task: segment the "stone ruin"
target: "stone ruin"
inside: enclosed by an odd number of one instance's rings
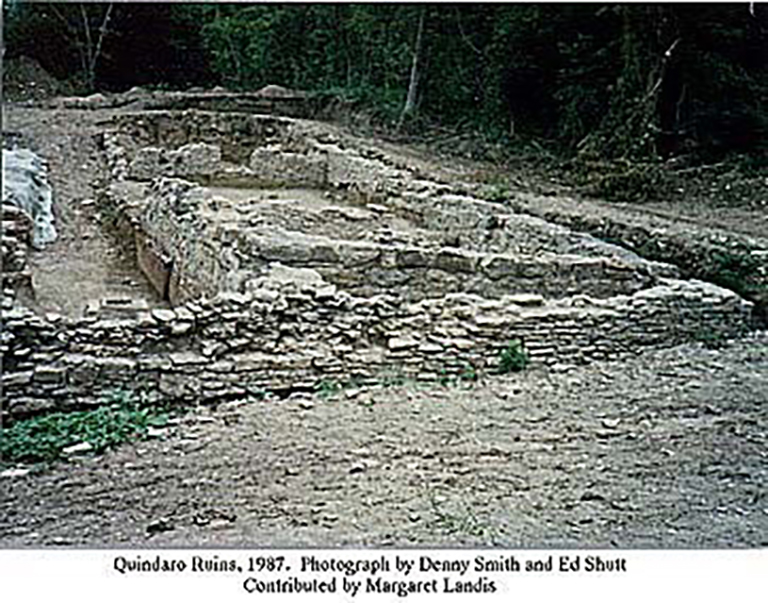
[[[3,380],[6,411],[14,416],[97,403],[115,389],[142,390],[165,400],[203,402],[317,388],[323,382],[371,384],[391,377],[433,380],[470,371],[479,374],[496,373],[501,352],[514,340],[522,341],[533,363],[558,369],[700,338],[702,333],[727,337],[748,329],[752,305],[728,290],[704,282],[682,279],[675,266],[646,260],[622,248],[481,198],[471,187],[449,182],[409,157],[383,150],[323,124],[276,116],[190,110],[125,113],[114,116],[101,141],[111,174],[98,202],[103,212],[112,216],[119,238],[130,241],[138,263],[166,306],[135,299],[96,299],[80,317],[38,316],[20,305],[4,309]]]
[[[32,223],[30,242],[36,249],[42,249],[57,239],[57,233],[54,225],[53,206],[53,193],[47,177],[47,167],[44,161],[30,150],[17,148],[10,149],[4,148],[2,152],[3,175],[2,182],[2,204],[11,205],[22,212]],[[17,216],[18,212],[9,208],[7,212],[9,216]],[[13,223],[18,221],[12,218]]]

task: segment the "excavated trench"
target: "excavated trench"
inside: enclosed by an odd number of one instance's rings
[[[298,123],[277,119],[188,113],[141,115],[120,119],[117,131],[106,136],[106,148],[119,179],[106,196],[116,214],[127,213],[135,233],[146,266],[166,266],[196,292],[205,288],[210,295],[225,289],[242,292],[276,263],[315,270],[326,280],[357,296],[391,293],[402,301],[415,301],[457,293],[470,293],[496,300],[507,294],[534,292],[555,299],[581,294],[602,298],[635,293],[678,275],[674,266],[647,261],[622,248],[530,216],[521,215],[427,179],[375,152],[349,148],[329,134],[301,133]],[[206,246],[201,244],[197,258],[189,249],[193,230],[205,237],[208,250],[215,248],[227,259],[200,261]],[[209,273],[197,271],[191,264],[220,264]],[[168,295],[163,278],[150,274],[161,293]],[[226,286],[210,286],[225,272],[231,277]],[[186,301],[185,294],[173,287],[171,302]]]

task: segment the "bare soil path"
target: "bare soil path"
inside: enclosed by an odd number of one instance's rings
[[[138,269],[133,259],[122,251],[113,238],[102,229],[95,201],[96,185],[104,176],[105,165],[97,146],[98,121],[108,117],[107,111],[50,110],[37,108],[5,107],[3,111],[3,131],[21,134],[21,141],[48,161],[49,179],[54,192],[54,216],[59,238],[45,250],[32,252],[30,259],[35,297],[24,301],[38,311],[79,317],[89,301],[110,297],[122,297],[151,300],[158,303],[154,292]]]

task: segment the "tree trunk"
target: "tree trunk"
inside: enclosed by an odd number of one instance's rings
[[[95,89],[96,75],[96,67],[101,54],[103,41],[106,34],[109,21],[113,7],[113,2],[107,5],[98,34],[98,39],[94,41],[89,17],[84,4],[80,4],[83,33],[85,40],[80,52],[81,56],[81,61],[86,79],[86,85],[89,92],[91,92]]]
[[[423,48],[423,32],[427,7],[423,6],[420,11],[415,48],[413,54],[408,91],[406,101],[400,116],[397,129],[401,128],[406,118],[415,113],[421,75],[421,68]]]

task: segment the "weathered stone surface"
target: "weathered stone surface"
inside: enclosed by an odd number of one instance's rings
[[[514,295],[505,296],[502,301],[508,304],[513,304],[517,306],[534,307],[544,305],[544,299],[541,295],[535,294],[516,294]]]
[[[328,181],[328,162],[327,155],[318,151],[303,153],[292,152],[278,145],[256,148],[251,155],[249,164],[250,168],[257,178],[267,183],[318,186],[324,186]]]
[[[8,373],[8,372],[1,374],[0,379],[4,387],[10,387],[24,385],[31,383],[34,375],[34,371],[21,371],[23,372]]]
[[[174,311],[160,308],[161,309],[153,309],[151,312],[151,316],[159,322],[162,323],[168,323],[172,321],[177,317]]]
[[[65,368],[58,368],[46,366],[37,366],[34,371],[33,377],[33,381],[37,383],[46,383],[59,384],[65,381],[67,372]]]
[[[93,451],[93,446],[88,442],[83,442],[66,447],[62,449],[62,453],[67,456],[80,454],[84,454]]]
[[[2,157],[3,168],[2,187],[2,203],[15,205],[31,218],[33,224],[32,235],[32,245],[41,249],[56,240],[57,234],[54,224],[53,207],[52,208],[53,192],[47,177],[47,168],[45,162],[31,151],[25,149],[3,150]]]
[[[221,160],[221,150],[218,146],[200,142],[183,145],[174,151],[167,152],[167,161],[169,165],[169,175],[180,176],[189,176],[210,175],[214,173],[220,168]]]
[[[411,337],[394,337],[389,339],[388,344],[388,348],[393,351],[397,351],[417,347],[419,343],[418,339]]]
[[[144,147],[138,151],[129,165],[128,170],[128,175],[132,178],[138,180],[150,180],[161,175],[163,168],[161,164],[164,158],[164,153],[163,149],[156,147]]]
[[[123,300],[96,300],[85,317],[68,323],[54,317],[37,317],[28,311],[6,309],[0,348],[5,359],[3,381],[11,414],[63,408],[74,401],[94,403],[114,387],[144,387],[160,398],[205,402],[272,389],[311,388],[325,379],[376,381],[388,373],[427,378],[464,372],[469,364],[480,371],[495,367],[501,350],[510,340],[521,339],[535,362],[565,370],[576,363],[696,338],[704,324],[719,336],[737,333],[748,324],[751,306],[732,293],[704,283],[666,279],[670,274],[629,253],[572,231],[456,191],[448,185],[415,175],[386,154],[332,137],[319,140],[302,123],[242,115],[221,116],[191,113],[181,118],[160,112],[142,118],[116,117],[119,132],[105,137],[105,148],[114,178],[153,179],[113,182],[106,194],[135,230],[139,264],[174,308],[153,308]],[[17,243],[3,239],[3,260]],[[212,189],[193,183],[210,180]],[[264,182],[286,186],[261,188]],[[168,176],[189,175],[190,181]]]

